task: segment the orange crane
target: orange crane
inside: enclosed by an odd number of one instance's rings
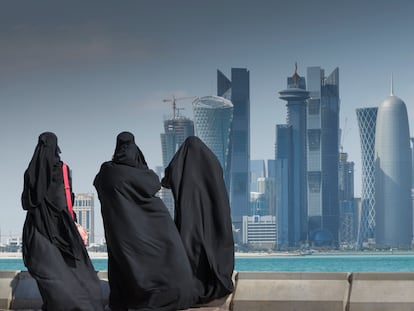
[[[176,111],[183,108],[177,108],[176,105],[176,101],[181,100],[188,99],[192,99],[196,98],[196,96],[180,97],[176,98],[173,94],[172,98],[168,99],[163,99],[163,102],[171,102],[173,107],[173,119],[175,119],[177,115]]]

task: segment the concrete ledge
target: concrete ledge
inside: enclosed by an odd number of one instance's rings
[[[401,272],[399,273],[354,273],[352,277],[352,286],[349,305],[349,311],[383,311],[387,310],[402,311],[410,311],[414,310],[414,273],[406,272]]]
[[[13,296],[14,280],[19,271],[0,271],[0,310],[6,310],[10,308],[10,306]]]
[[[295,311],[293,310],[326,311],[345,311],[349,293],[349,273],[282,273],[264,272],[260,273],[250,272],[239,272],[237,276],[236,289],[231,309],[237,311],[274,310]]]
[[[346,311],[414,311],[414,272],[388,273],[297,273],[275,272],[240,272],[235,274],[235,292],[227,297],[212,302],[206,305],[192,307],[188,311],[222,311],[226,310],[241,311],[259,311],[276,310],[291,311],[295,310],[312,311],[333,311],[337,310]],[[42,302],[35,280],[31,277],[27,271],[0,271],[0,310],[35,310],[41,308]],[[98,272],[105,303],[108,303],[109,289],[106,271]]]

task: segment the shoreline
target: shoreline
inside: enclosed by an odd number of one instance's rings
[[[292,252],[235,252],[235,258],[256,258],[261,257],[265,258],[280,257],[290,257],[313,256],[351,256],[355,255],[359,256],[364,255],[368,256],[371,255],[414,255],[414,251],[410,250],[411,251],[323,251],[301,252],[296,251]],[[22,252],[0,252],[0,259],[22,259]],[[108,257],[106,252],[88,252],[90,259],[107,259]]]

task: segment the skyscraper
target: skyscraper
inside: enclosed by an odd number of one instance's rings
[[[307,89],[309,92],[307,120],[307,163],[308,177],[307,175],[308,187],[309,239],[313,242],[317,244],[316,238],[330,236],[334,244],[338,244],[339,218],[338,180],[339,142],[339,108],[340,104],[339,95],[339,69],[337,68],[326,78],[324,70],[319,67],[308,67],[307,72]]]
[[[281,125],[276,125],[275,163],[274,163],[276,194],[276,202],[277,240],[276,244],[278,249],[286,248],[294,244],[294,237],[293,230],[294,226],[293,217],[293,209],[289,208],[291,205],[293,193],[292,188],[292,178],[290,178],[292,170],[292,127],[289,125],[283,124]]]
[[[164,133],[160,133],[161,141],[162,153],[163,169],[165,169],[178,149],[182,144],[187,137],[194,135],[194,125],[193,121],[183,116],[177,115],[174,107],[173,117],[164,120]],[[165,188],[161,188],[159,195],[169,211],[171,215],[173,215],[174,207],[174,202],[172,194],[170,190]]]
[[[361,203],[362,207],[361,214],[361,218],[359,222],[357,245],[360,249],[364,241],[375,238],[375,163],[374,159],[375,141],[375,136],[377,115],[378,107],[370,107],[368,108],[360,108],[356,110],[359,129],[362,163],[362,184]]]
[[[294,74],[287,79],[287,89],[283,90],[279,92],[281,99],[287,101],[287,125],[291,128],[290,132],[291,148],[289,163],[290,168],[288,177],[290,181],[289,184],[291,187],[288,191],[290,194],[288,204],[279,208],[287,208],[290,214],[289,227],[289,242],[291,246],[298,246],[301,241],[305,241],[307,237],[307,207],[306,168],[306,100],[310,94],[306,90],[305,78],[298,75],[296,66]]]
[[[357,229],[356,231],[357,223],[357,214],[356,203],[354,199],[354,162],[348,162],[348,153],[341,152],[339,159],[339,213],[340,217],[339,232],[339,240],[340,242],[349,246],[354,244],[356,237]]]
[[[411,244],[413,232],[412,225],[411,180],[411,155],[409,129],[407,111],[405,103],[391,92],[391,95],[384,99],[379,106],[376,125],[375,148],[375,191],[376,213],[376,241],[377,245],[409,248]]]
[[[73,209],[77,216],[77,220],[80,225],[88,232],[88,245],[92,244],[95,240],[94,238],[95,234],[94,227],[94,193],[80,193],[75,195],[75,199]]]
[[[222,167],[224,173],[227,171],[227,164],[229,153],[229,145],[231,125],[233,114],[233,104],[228,100],[222,97],[214,96],[206,96],[194,100],[193,105],[194,124],[195,134],[198,137],[206,144],[217,157]]]
[[[217,95],[230,100],[233,105],[233,118],[230,136],[230,145],[227,176],[230,178],[226,181],[229,186],[229,195],[230,199],[232,220],[235,227],[241,229],[244,215],[248,215],[250,194],[249,184],[250,138],[250,89],[249,70],[241,68],[231,68],[231,81],[221,72],[217,70]]]

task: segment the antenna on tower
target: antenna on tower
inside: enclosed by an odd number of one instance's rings
[[[394,92],[393,81],[393,74],[391,74],[391,94],[389,95],[394,96]]]

